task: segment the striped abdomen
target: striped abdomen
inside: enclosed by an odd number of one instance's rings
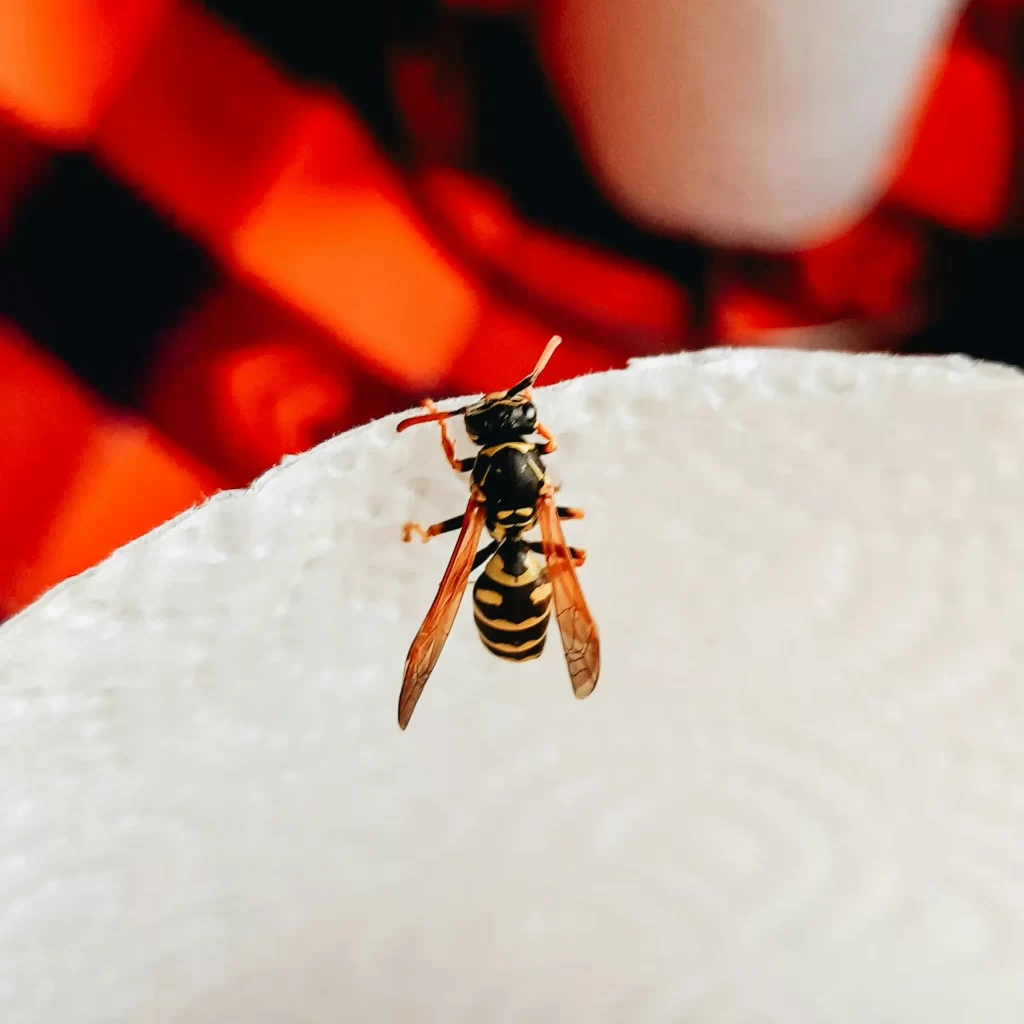
[[[538,657],[544,648],[550,615],[551,589],[545,566],[524,544],[506,542],[490,560],[474,586],[474,618],[482,642],[493,653],[508,660],[523,661]]]

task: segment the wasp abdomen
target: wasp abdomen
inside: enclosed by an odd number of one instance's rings
[[[545,645],[551,606],[551,587],[544,564],[523,544],[507,542],[487,563],[484,571],[474,586],[474,619],[482,642],[492,653],[507,660],[524,661],[539,657]]]

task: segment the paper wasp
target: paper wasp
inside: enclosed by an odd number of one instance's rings
[[[438,422],[444,454],[455,471],[471,474],[469,503],[463,514],[425,528],[413,523],[404,524],[403,540],[408,542],[415,533],[424,541],[441,534],[461,530],[436,596],[407,655],[398,710],[399,725],[404,730],[447,639],[473,570],[486,566],[474,585],[474,618],[481,641],[496,656],[516,662],[537,658],[545,646],[552,603],[575,696],[585,699],[597,685],[600,663],[598,632],[579,585],[575,569],[584,563],[585,551],[567,546],[560,520],[583,518],[581,510],[555,505],[555,491],[540,457],[556,451],[555,437],[537,419],[531,389],[561,339],[555,335],[547,345],[532,373],[506,391],[489,393],[470,405],[450,411],[438,411],[428,399],[423,404],[428,413],[400,421],[398,432],[420,423]],[[462,415],[469,439],[480,449],[474,457],[458,459],[445,420]],[[542,542],[528,542],[523,535],[539,525]],[[493,540],[481,550],[477,550],[484,527]],[[543,438],[543,443],[527,440],[533,434]]]

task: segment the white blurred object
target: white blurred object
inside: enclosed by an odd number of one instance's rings
[[[874,203],[890,172],[889,163],[928,93],[930,67],[963,3],[956,0],[687,0],[548,0],[539,6],[540,37],[555,84],[599,180],[627,212],[655,229],[692,233],[717,243],[787,248],[836,229]]]
[[[439,582],[453,540],[401,545],[400,523],[438,521],[464,508],[467,484],[448,469],[432,427],[395,436],[395,417],[330,441],[268,474],[252,491],[222,495],[61,586],[0,630],[0,1017],[5,1024],[215,1022],[768,1022],[1018,1024],[1024,1003],[1024,451],[1024,378],[1012,370],[965,361],[748,350],[670,357],[537,391],[539,408],[562,446],[550,462],[565,499],[588,513],[566,533],[591,554],[580,576],[601,628],[604,668],[597,692],[574,701],[555,634],[542,660],[514,667],[487,654],[475,635],[468,600],[406,734],[394,720],[404,655]]]

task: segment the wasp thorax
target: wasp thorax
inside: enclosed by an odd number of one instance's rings
[[[503,393],[496,397],[487,396],[468,408],[465,414],[465,424],[468,435],[474,443],[486,445],[522,438],[535,430],[537,419],[535,407],[527,397],[523,394],[508,397]]]

